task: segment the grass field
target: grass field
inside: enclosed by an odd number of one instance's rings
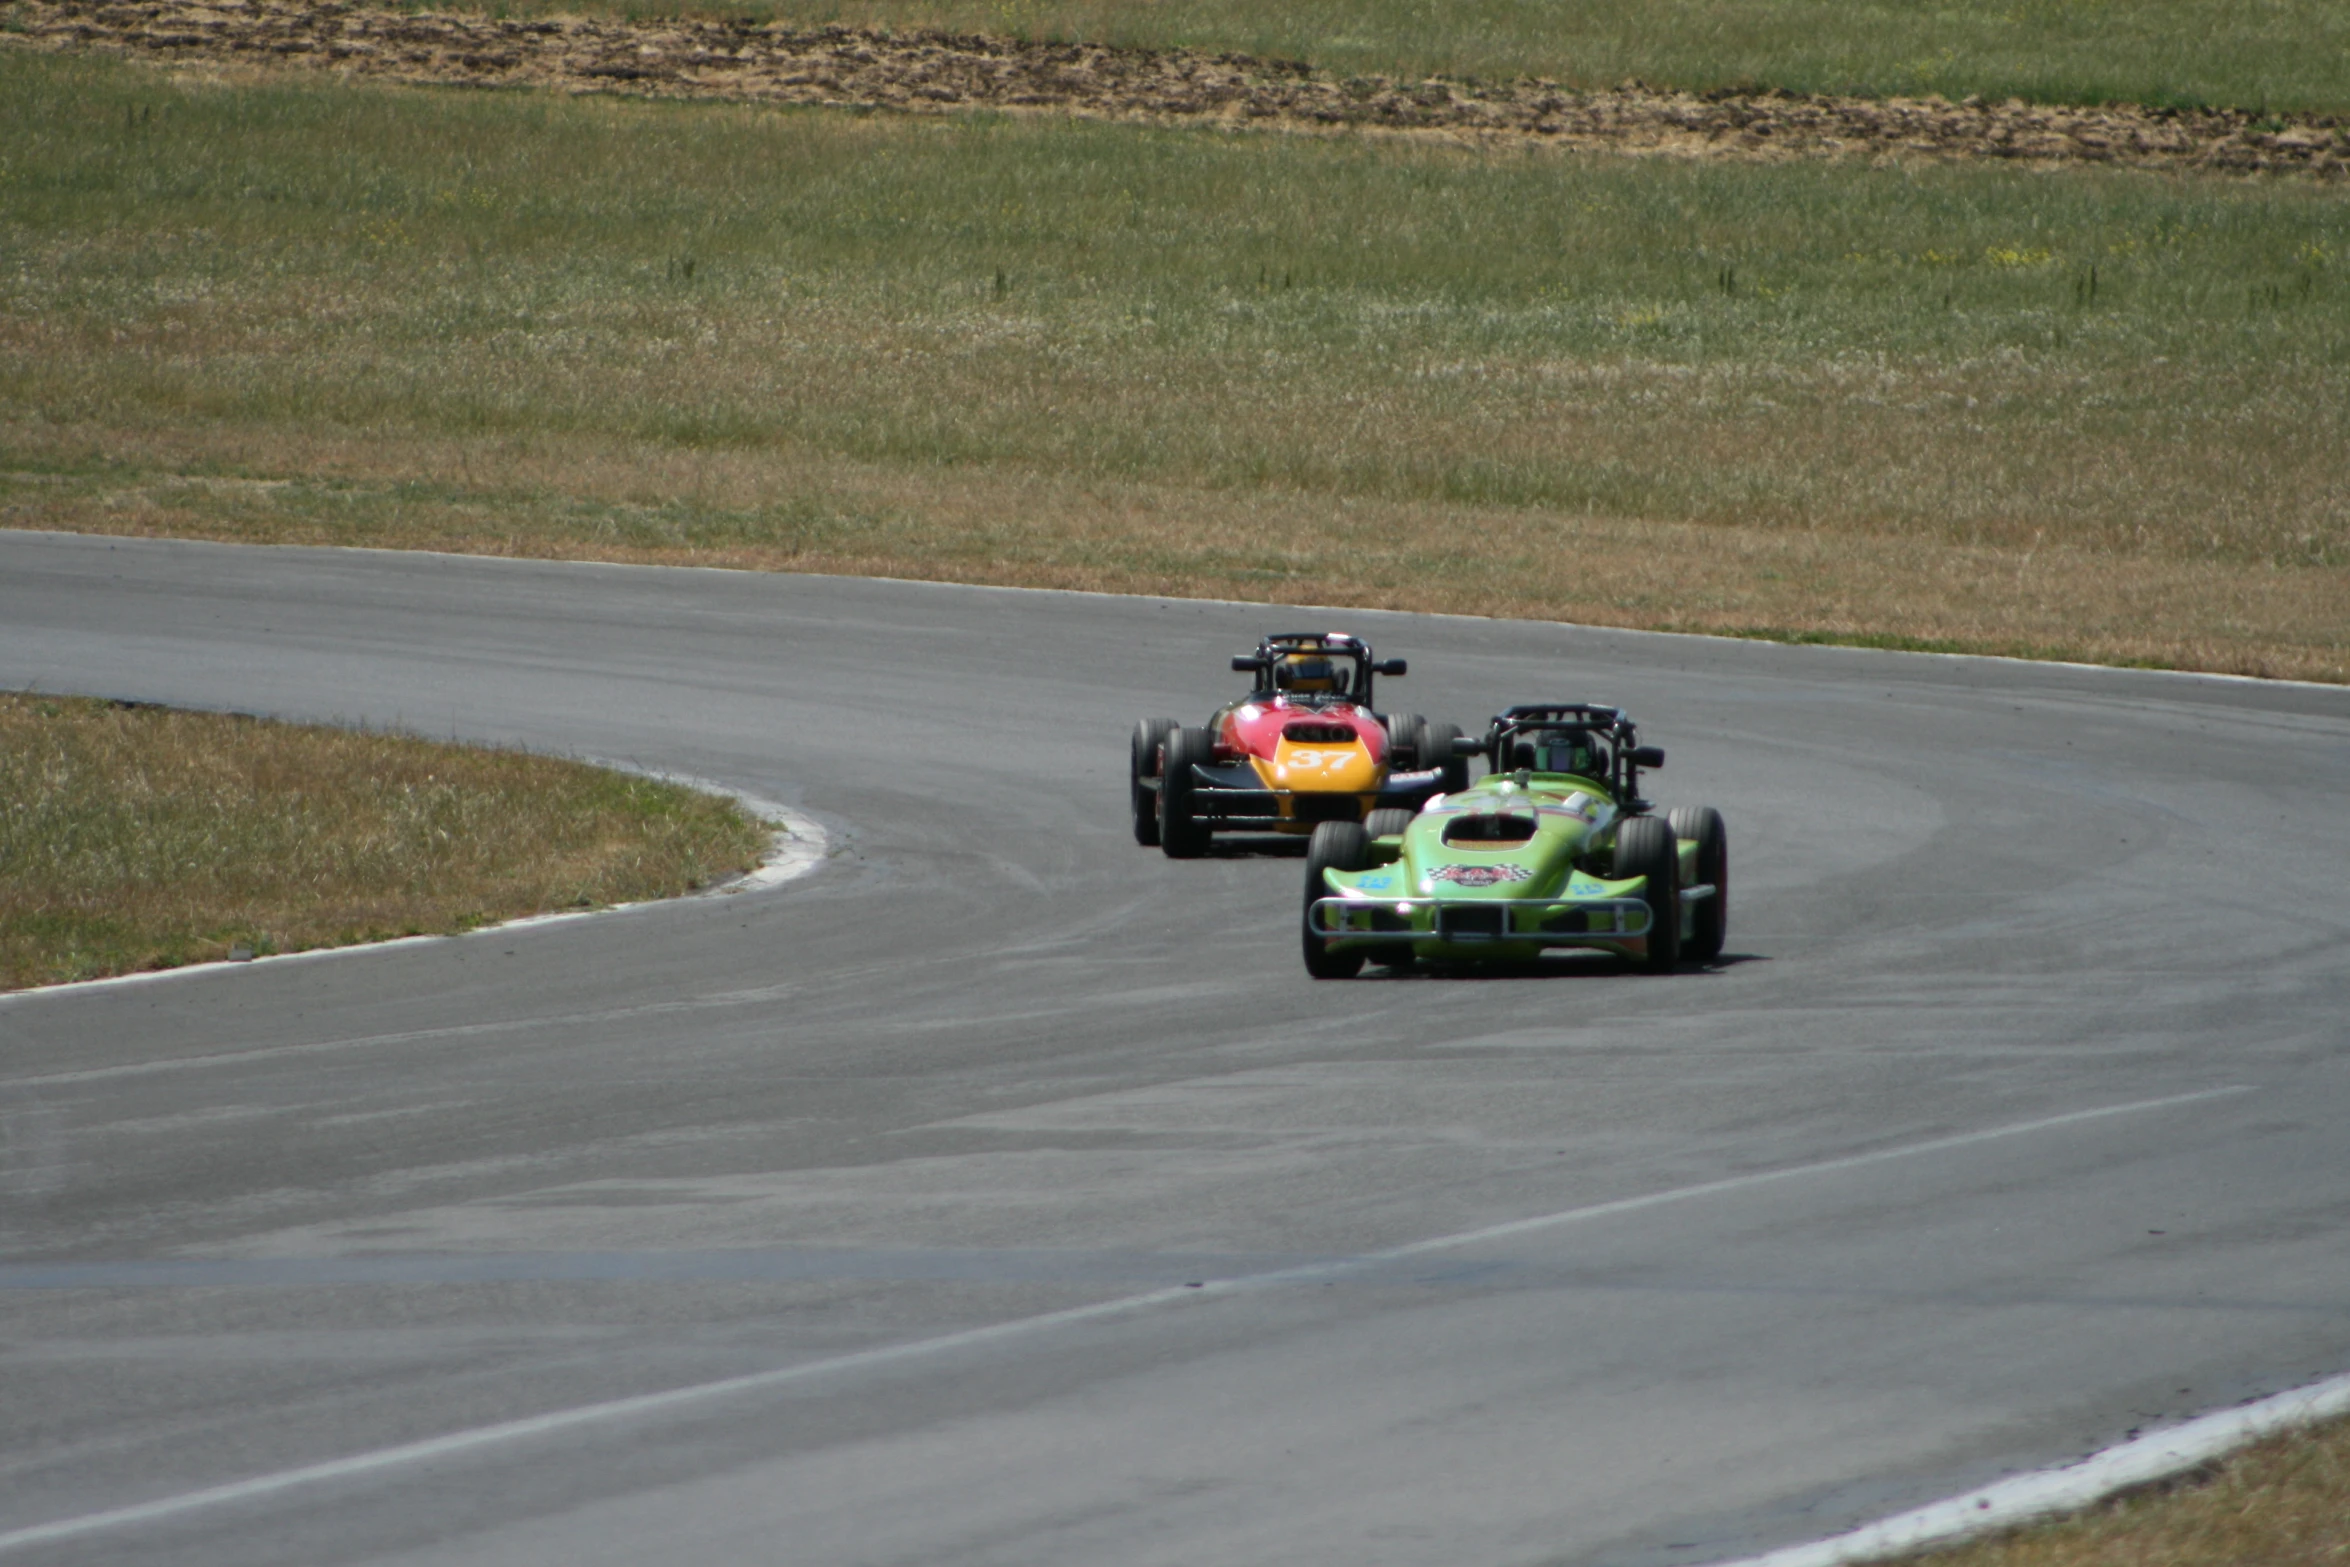
[[[2350,10],[2329,0],[2009,0],[1997,5],[1926,5],[1907,0],[1281,0],[905,0],[507,0],[505,14],[566,11],[637,16],[755,16],[812,24],[828,21],[1221,50],[1309,61],[1334,71],[1547,78],[1589,88],[1631,79],[1695,89],[1759,85],[1798,91],[2005,96],[2064,102],[2128,102],[2350,113]]]
[[[1252,137],[994,117],[945,120],[185,78],[100,61],[0,56],[0,509],[16,525],[874,570],[984,580],[1488,610],[1627,623],[2042,652],[2344,679],[2350,668],[2350,204],[2326,184],[1958,167],[1738,166],[1489,154],[1362,139]]]
[[[768,834],[729,800],[571,762],[380,734],[18,694],[0,697],[0,987],[11,988],[167,967],[245,952],[260,955],[428,932],[449,932],[532,913],[673,895],[755,864]]]
[[[2350,1557],[2350,1424],[2338,1422],[2315,1431],[2287,1434],[2260,1443],[2178,1483],[2131,1494],[2073,1516],[1959,1548],[1904,1558],[1920,1567],[2334,1567]]]

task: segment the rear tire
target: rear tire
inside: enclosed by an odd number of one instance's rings
[[[1157,790],[1145,783],[1146,778],[1155,780],[1160,774],[1162,749],[1168,735],[1179,726],[1173,719],[1146,719],[1138,723],[1130,742],[1130,803],[1134,841],[1145,847],[1159,846],[1160,836],[1157,815]]]
[[[1647,877],[1645,897],[1652,918],[1643,970],[1652,973],[1671,973],[1677,965],[1679,950],[1678,856],[1673,828],[1668,821],[1652,816],[1633,816],[1618,827],[1614,851],[1614,878]]]
[[[1208,731],[1201,728],[1177,728],[1167,737],[1162,749],[1162,774],[1156,802],[1160,847],[1169,858],[1194,858],[1205,854],[1210,844],[1212,830],[1195,819],[1195,779],[1192,766],[1212,760],[1213,743]]]
[[[1301,910],[1301,936],[1305,968],[1316,979],[1348,979],[1359,973],[1366,960],[1361,950],[1332,952],[1326,939],[1315,935],[1303,925],[1304,909],[1331,893],[1322,873],[1328,870],[1357,871],[1370,868],[1369,839],[1362,824],[1342,822],[1327,822],[1317,825],[1307,847],[1304,904]]]
[[[1667,818],[1677,839],[1696,843],[1694,880],[1699,883],[1710,883],[1715,889],[1713,896],[1694,904],[1689,938],[1682,948],[1682,955],[1697,962],[1712,962],[1720,956],[1726,940],[1729,889],[1726,827],[1718,811],[1710,807],[1675,807]]]
[[[1424,768],[1435,768],[1442,772],[1441,791],[1447,794],[1458,793],[1470,787],[1469,758],[1455,754],[1454,746],[1461,733],[1457,726],[1447,723],[1422,721],[1418,751]]]

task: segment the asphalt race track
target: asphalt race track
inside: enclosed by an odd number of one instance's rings
[[[0,1560],[116,1564],[1266,1564],[1700,1563],[1812,1537],[2350,1367],[2349,691],[1441,619],[800,578],[0,534],[0,685],[377,724],[668,767],[793,803],[832,834],[827,861],[786,888],[455,940],[0,1000]],[[1388,705],[1469,724],[1516,700],[1617,700],[1671,756],[1652,793],[1725,811],[1735,867],[1729,960],[1664,979],[1583,963],[1519,977],[1307,980],[1295,950],[1299,861],[1271,853],[1178,864],[1132,844],[1122,812],[1126,732],[1140,715],[1202,719],[1257,632],[1333,626],[1414,664]]]

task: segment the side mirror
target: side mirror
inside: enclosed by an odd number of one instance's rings
[[[1661,768],[1665,763],[1666,757],[1663,749],[1655,746],[1637,746],[1629,754],[1629,759],[1635,767],[1647,769],[1652,768]]]
[[[1485,736],[1458,735],[1453,739],[1452,754],[1458,757],[1474,757],[1483,755],[1487,748],[1487,741]]]
[[[1376,674],[1387,677],[1405,677],[1408,672],[1408,661],[1400,658],[1375,662],[1373,667]]]
[[[1231,668],[1237,672],[1261,672],[1265,667],[1265,660],[1258,655],[1234,655],[1231,660]]]

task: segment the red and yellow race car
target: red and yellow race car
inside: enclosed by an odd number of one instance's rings
[[[1470,747],[1454,725],[1430,722],[1415,715],[1383,715],[1373,708],[1374,679],[1406,675],[1405,660],[1377,660],[1368,644],[1344,633],[1288,633],[1265,636],[1253,653],[1233,657],[1232,668],[1255,677],[1249,694],[1217,710],[1203,728],[1184,728],[1171,719],[1145,719],[1133,731],[1129,797],[1135,839],[1179,859],[1201,855],[1217,832],[1309,834],[1320,821],[1360,821],[1377,808],[1415,810],[1432,795],[1467,788]]]

